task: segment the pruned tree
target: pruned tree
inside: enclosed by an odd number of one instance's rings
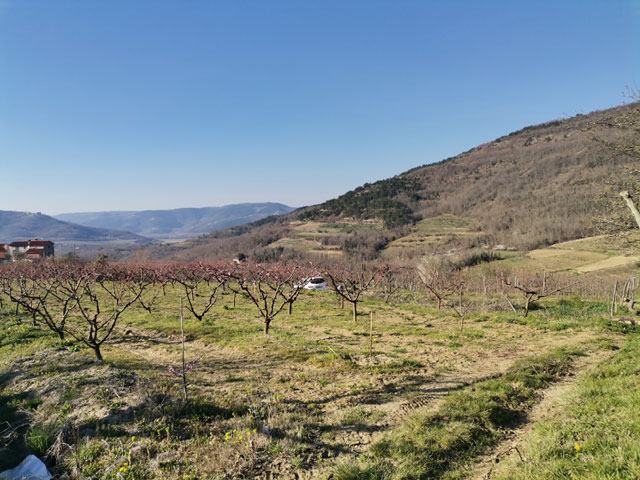
[[[527,317],[531,308],[537,304],[542,299],[555,295],[568,289],[576,283],[562,283],[558,281],[556,277],[545,272],[531,274],[525,277],[524,275],[519,277],[514,274],[512,278],[504,272],[500,272],[498,276],[500,283],[506,288],[519,294],[522,299],[522,303],[520,307],[522,316]],[[517,311],[516,305],[512,302],[507,293],[503,289],[502,293],[513,311]]]
[[[438,310],[446,307],[456,310],[455,304],[464,288],[465,283],[459,271],[455,269],[452,263],[439,257],[423,257],[416,267],[419,279],[429,294],[436,302]]]
[[[154,288],[145,288],[139,298],[138,303],[140,307],[150,314],[156,309],[162,297],[166,296],[166,287],[171,281],[170,274],[174,266],[166,264],[154,264],[150,263],[142,265],[132,266],[132,284],[141,283]]]
[[[233,281],[229,283],[229,288],[243,295],[253,303],[263,321],[265,335],[269,335],[270,327],[273,319],[286,307],[292,308],[292,304],[297,300],[302,290],[302,281],[307,275],[308,270],[300,264],[292,263],[278,263],[266,264],[242,263],[231,275]]]
[[[186,302],[185,308],[199,321],[202,321],[216,304],[226,285],[231,276],[231,269],[222,263],[193,263],[185,265],[175,266],[167,276],[173,282],[181,286],[185,294]]]
[[[76,303],[77,309],[67,323],[65,330],[76,340],[83,343],[93,350],[97,361],[102,362],[103,358],[101,347],[111,336],[123,313],[137,301],[150,283],[139,280],[139,272],[126,265],[119,265],[94,263],[85,265],[77,266],[73,272],[74,284],[74,289],[71,294]]]
[[[460,270],[456,268],[454,264],[447,260],[439,257],[424,257],[416,267],[419,277],[424,287],[437,304],[437,309],[447,308],[456,314],[460,322],[460,330],[463,331],[465,315],[467,310],[464,298],[466,286],[466,281]]]
[[[36,315],[47,327],[58,335],[61,340],[65,339],[66,323],[77,307],[73,294],[77,289],[80,281],[74,273],[74,266],[69,264],[52,262],[41,262],[37,267],[37,272],[31,277],[33,282],[37,285],[38,301],[33,305]]]
[[[357,322],[358,310],[358,305],[363,295],[375,286],[376,282],[380,277],[382,270],[380,266],[362,264],[358,266],[352,266],[341,264],[333,267],[326,272],[327,277],[329,278],[332,289],[344,300],[348,302],[352,305],[352,312],[353,320]]]
[[[38,305],[40,296],[38,291],[37,284],[31,279],[30,270],[33,271],[33,264],[18,263],[8,265],[4,265],[0,271],[0,287],[3,293],[15,306],[15,312],[17,316],[21,309],[30,315],[35,326],[38,320],[36,306]]]
[[[393,264],[385,263],[380,266],[379,283],[378,281],[381,290],[383,299],[385,303],[389,303],[394,296],[402,289],[402,284],[400,278],[400,274],[403,269],[401,266]]]

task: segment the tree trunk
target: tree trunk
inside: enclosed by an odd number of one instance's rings
[[[95,345],[91,347],[94,351],[95,356],[97,361],[100,363],[104,362],[103,361],[103,357],[101,353],[100,346],[101,345]]]
[[[265,335],[269,336],[269,332],[271,320],[272,319],[269,318],[265,319],[264,331]]]
[[[627,298],[629,299],[625,299],[627,303],[627,308],[630,314],[637,314],[638,312],[635,305],[636,303],[634,299],[632,298]]]
[[[288,314],[291,315],[292,315],[292,308],[293,302],[289,302],[288,305]]]
[[[353,312],[353,318],[354,322],[357,321],[357,313],[358,315],[357,308],[357,301],[353,301],[355,302],[352,302]]]
[[[531,303],[531,301],[532,301],[530,297],[527,297],[525,301],[523,316],[526,317],[528,316],[529,311]]]
[[[639,228],[640,228],[640,212],[637,208],[631,196],[628,191],[620,192],[620,196],[624,199],[627,205],[631,211],[634,218]]]

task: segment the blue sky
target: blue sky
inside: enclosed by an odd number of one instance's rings
[[[388,177],[418,165],[437,161],[526,125],[620,104],[625,85],[640,85],[640,1],[432,1],[382,0],[290,1],[0,0],[0,209],[48,212],[164,208],[217,205],[247,201],[278,201],[297,206],[323,201],[368,181]]]

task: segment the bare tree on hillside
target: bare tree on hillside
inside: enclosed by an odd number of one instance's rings
[[[531,308],[537,304],[540,300],[557,294],[567,290],[576,283],[572,283],[562,282],[554,276],[543,272],[519,277],[515,275],[510,276],[504,272],[498,274],[499,280],[504,287],[518,294],[522,299],[522,303],[520,307],[523,316],[527,317]],[[504,289],[502,293],[506,301],[515,313],[517,311],[516,306],[511,300]]]
[[[181,286],[184,291],[186,300],[185,308],[199,321],[202,321],[216,304],[230,277],[231,273],[229,268],[222,264],[206,263],[194,263],[174,267],[171,272],[167,274],[171,281]]]
[[[74,281],[74,289],[68,294],[76,301],[76,313],[69,318],[65,326],[65,331],[76,340],[83,343],[93,350],[97,361],[102,362],[103,358],[101,350],[102,345],[110,338],[123,313],[137,301],[150,283],[139,281],[140,273],[138,269],[133,270],[128,266],[124,266],[92,264],[79,266],[69,274]]]
[[[460,322],[460,330],[463,331],[465,315],[468,310],[468,305],[465,301],[465,294],[467,286],[467,282],[462,272],[446,259],[433,257],[431,258],[424,258],[417,266],[418,275],[423,285],[427,291],[437,302],[438,309],[447,308],[456,314]]]
[[[297,300],[302,288],[302,281],[308,273],[306,268],[298,264],[289,263],[256,264],[244,263],[231,274],[234,281],[228,285],[231,290],[241,294],[247,298],[253,303],[264,323],[264,335],[269,335],[270,327],[273,320],[285,307],[292,308],[292,304]]]
[[[418,275],[422,284],[430,295],[436,301],[438,310],[447,307],[455,309],[456,300],[463,288],[465,283],[459,271],[456,270],[450,262],[445,259],[434,257],[429,258],[423,258],[416,267]]]
[[[371,289],[380,277],[383,270],[380,266],[369,266],[364,264],[357,267],[356,266],[338,265],[326,272],[330,281],[332,289],[343,299],[352,305],[352,310],[353,320],[356,321],[358,314],[358,305],[363,294]]]

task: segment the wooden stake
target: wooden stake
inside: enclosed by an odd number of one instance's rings
[[[372,357],[373,343],[373,311],[371,311],[370,314],[370,318],[369,341],[370,339],[369,346],[369,360],[370,362]]]
[[[183,306],[183,299],[181,296],[180,301],[180,326],[181,332],[182,354],[182,378],[184,398],[186,404],[188,401],[188,391],[186,371],[185,345],[184,323]]]
[[[487,291],[486,278],[484,274],[484,272],[482,276],[483,292],[483,312],[486,312],[486,303]]]

